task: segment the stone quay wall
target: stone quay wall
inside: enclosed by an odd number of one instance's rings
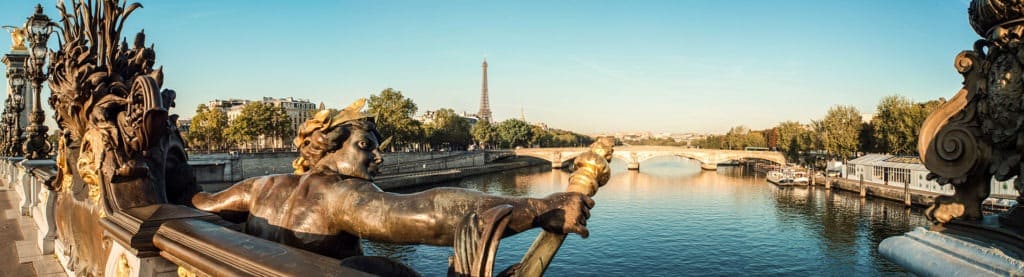
[[[192,154],[189,158],[189,164],[193,167],[198,183],[211,183],[236,182],[252,177],[293,172],[292,163],[299,156],[297,152],[237,153]],[[434,171],[485,165],[489,159],[485,151],[450,151],[441,152],[434,152],[400,152],[383,154],[384,161],[381,170],[381,174],[399,174]]]

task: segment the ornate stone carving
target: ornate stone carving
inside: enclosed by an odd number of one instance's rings
[[[992,178],[1002,181],[1021,175],[1021,154],[1024,148],[1024,74],[1024,48],[1021,44],[1024,37],[1024,3],[1019,1],[999,0],[977,0],[972,2],[968,11],[972,28],[983,38],[975,42],[973,50],[960,53],[955,59],[954,66],[964,77],[963,88],[949,101],[942,105],[926,119],[921,131],[918,148],[925,166],[932,172],[928,175],[942,184],[952,184],[955,189],[955,195],[938,197],[925,214],[934,222],[945,223],[958,218],[972,220],[981,219],[981,202],[990,194],[990,182]],[[1020,225],[1024,219],[1017,214],[1023,211],[1016,207],[1001,220],[1012,225]],[[1014,182],[1018,193],[1018,202],[1024,202],[1020,195],[1024,190],[1024,180],[1019,178]]]
[[[52,54],[49,66],[51,95],[48,102],[55,110],[54,117],[62,132],[58,145],[58,173],[54,188],[58,192],[56,214],[59,235],[71,253],[71,270],[83,275],[97,275],[101,273],[112,242],[103,238],[104,228],[100,223],[100,218],[131,208],[163,203],[184,204],[199,190],[187,161],[184,145],[175,125],[176,117],[167,111],[173,104],[175,92],[162,88],[163,74],[161,69],[154,69],[155,53],[152,46],[145,47],[145,33],[139,32],[131,45],[123,41],[121,34],[126,18],[142,5],[135,3],[130,5],[115,0],[75,1],[69,10],[62,1],[58,3],[63,33],[59,38],[59,49]]]

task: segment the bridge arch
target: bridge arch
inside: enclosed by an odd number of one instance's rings
[[[727,150],[709,149],[700,149],[680,147],[660,146],[617,146],[613,154],[613,159],[618,159],[626,162],[628,170],[639,170],[641,162],[654,158],[668,156],[677,156],[694,160],[700,163],[703,170],[716,170],[718,164],[732,160],[753,159],[765,160],[779,164],[785,164],[785,158],[780,152],[768,151]],[[529,149],[519,149],[515,151],[517,155],[534,157],[550,161],[553,168],[561,168],[580,154],[588,150],[585,148],[531,148]]]

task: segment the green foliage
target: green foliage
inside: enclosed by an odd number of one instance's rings
[[[841,159],[845,159],[853,155],[859,148],[859,139],[861,124],[861,117],[857,109],[851,106],[840,105],[830,108],[826,115],[822,120],[813,122],[814,128],[819,137],[822,149],[826,151],[834,157]]]
[[[801,123],[794,121],[786,121],[778,124],[774,129],[778,137],[777,148],[780,152],[786,153],[790,151],[794,146],[797,147],[796,151],[801,151],[798,140],[796,144],[792,143],[803,133],[808,131]]]
[[[227,145],[228,139],[225,130],[228,129],[228,119],[226,114],[219,109],[213,108],[209,108],[201,103],[196,110],[196,114],[192,119],[190,128],[186,138],[190,148],[198,149],[215,150],[223,149]]]
[[[594,140],[592,137],[564,130],[547,128],[549,129],[535,128],[534,132],[544,132],[545,134],[538,145],[540,147],[581,147],[590,145]]]
[[[875,116],[872,120],[873,130],[872,137],[875,142],[874,148],[882,152],[899,155],[912,155],[917,154],[917,141],[921,126],[926,118],[940,103],[939,101],[931,101],[924,103],[914,103],[908,98],[896,95],[884,97],[879,103]]]
[[[487,148],[491,147],[493,143],[497,140],[497,136],[496,132],[494,128],[489,122],[481,120],[479,121],[472,127],[471,132],[473,139],[482,147]]]
[[[677,142],[673,139],[669,138],[646,138],[648,139],[630,140],[624,140],[623,143],[631,145],[643,145],[666,146],[686,146],[688,145],[686,141]]]
[[[742,150],[748,147],[767,147],[767,139],[764,131],[751,131],[744,126],[734,126],[726,135],[712,135],[695,143],[697,147],[708,149],[719,149]]]
[[[256,102],[252,102],[244,106],[240,114],[235,119],[231,121],[227,129],[226,134],[228,140],[240,145],[263,147],[267,147],[269,142],[278,141],[284,145],[287,140],[294,135],[293,128],[289,117],[283,108],[268,103]]]
[[[504,148],[513,148],[517,146],[528,147],[529,140],[533,137],[533,128],[524,121],[516,119],[508,119],[499,123],[494,127],[499,139],[499,145]]]
[[[425,136],[420,123],[412,118],[418,109],[416,104],[410,99],[404,97],[400,91],[390,88],[382,90],[378,95],[371,95],[367,102],[369,113],[375,115],[376,126],[381,135],[386,138],[391,136],[392,140],[392,146],[389,150],[393,151],[398,147],[404,147],[412,143],[424,141]]]
[[[454,110],[445,108],[436,111],[432,122],[423,126],[424,132],[430,145],[435,149],[464,150],[473,142],[470,132],[470,122],[459,116]]]

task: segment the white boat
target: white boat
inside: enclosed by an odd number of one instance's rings
[[[792,169],[787,169],[782,171],[774,170],[768,172],[766,178],[768,182],[781,186],[803,185],[807,185],[809,180],[805,172],[800,171],[796,171]]]
[[[809,179],[806,173],[801,171],[797,171],[792,173],[793,178],[792,179],[794,183],[806,185],[809,183]]]

